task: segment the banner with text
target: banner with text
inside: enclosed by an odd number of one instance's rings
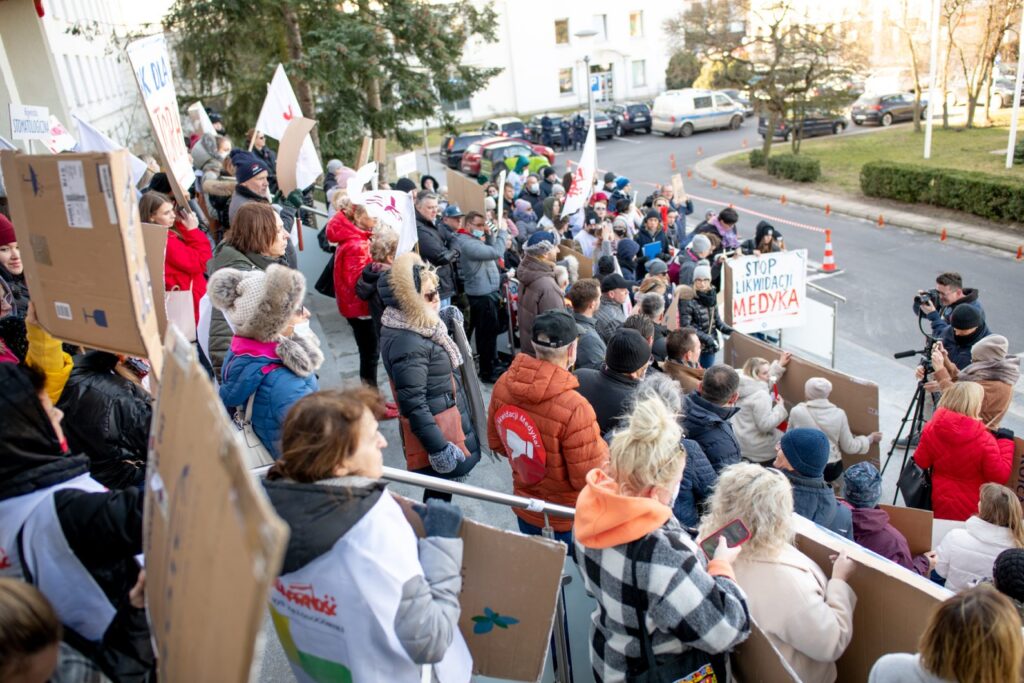
[[[740,258],[727,261],[732,271],[731,324],[736,330],[746,333],[799,326],[804,323],[806,294],[806,272],[807,250],[795,250]]]
[[[180,205],[187,206],[186,190],[195,182],[195,176],[185,143],[171,69],[171,62],[164,37],[160,34],[131,42],[127,47],[127,53],[157,141],[157,146],[161,156],[163,169],[167,174],[176,199]]]

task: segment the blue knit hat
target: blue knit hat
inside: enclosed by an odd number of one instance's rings
[[[873,508],[877,506],[881,495],[882,478],[877,468],[869,462],[865,461],[854,465],[844,472],[845,496],[846,500],[856,508]]]
[[[624,176],[620,176],[615,179],[615,185],[617,189],[621,190],[625,187],[631,183],[628,178]]]
[[[629,260],[637,256],[640,250],[639,244],[635,241],[629,238],[620,240],[616,248],[616,255],[624,259]]]
[[[781,449],[792,467],[800,474],[806,477],[815,478],[822,477],[829,458],[830,446],[827,436],[821,430],[809,428],[797,428],[786,431],[781,440]]]
[[[264,161],[248,151],[240,149],[234,149],[230,154],[231,159],[236,168],[235,175],[237,183],[243,183],[262,173],[271,173]]]
[[[532,246],[546,241],[552,245],[556,244],[558,241],[553,233],[545,231],[537,231],[527,239],[526,246]]]

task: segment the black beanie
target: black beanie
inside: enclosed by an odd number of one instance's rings
[[[609,339],[606,350],[605,363],[610,371],[626,374],[635,372],[645,365],[651,358],[651,348],[644,337],[637,331],[629,328],[620,328]]]
[[[962,304],[955,307],[950,318],[950,322],[953,328],[959,330],[966,330],[981,327],[984,323],[984,316],[981,310],[973,306],[966,304]]]
[[[1004,594],[1020,603],[1024,603],[1024,549],[1012,548],[1002,551],[996,558],[993,569],[993,581],[996,588]]]

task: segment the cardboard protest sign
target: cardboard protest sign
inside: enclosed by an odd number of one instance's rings
[[[155,136],[162,166],[167,175],[175,198],[179,206],[188,206],[187,190],[194,182],[195,176],[185,143],[171,69],[171,62],[163,34],[159,34],[134,41],[127,46],[127,54]]]
[[[559,244],[559,260],[566,258],[568,256],[574,257],[578,263],[578,268],[579,278],[593,278],[595,264],[594,260],[585,256],[580,252],[564,244]]]
[[[188,115],[192,124],[193,131],[201,135],[207,135],[216,136],[217,132],[201,101],[198,101],[191,104],[187,109]]]
[[[395,172],[396,178],[406,177],[417,172],[417,167],[416,152],[410,152],[396,156],[394,160],[395,164]]]
[[[18,104],[10,101],[9,105],[12,139],[17,140],[39,140],[44,142],[48,140],[50,136],[49,112],[48,107]]]
[[[804,303],[806,299],[806,272],[807,250],[795,250],[727,260],[727,266],[731,271],[731,287],[726,300],[731,309],[732,327],[742,332],[760,332],[766,330],[800,326],[804,321]]]
[[[869,434],[879,430],[879,394],[878,385],[809,361],[794,355],[791,359],[786,371],[778,383],[779,391],[784,398],[788,407],[805,400],[804,387],[807,380],[814,377],[821,377],[831,381],[833,388],[829,400],[846,411],[851,431],[856,435]],[[724,349],[724,362],[736,368],[741,367],[748,358],[757,356],[770,361],[779,359],[781,353],[780,349],[740,333],[734,333],[727,339]],[[843,454],[843,461],[846,468],[866,459],[879,468],[880,453],[879,444],[872,444],[866,455]]]
[[[160,681],[167,683],[183,683],[203,680],[245,683],[250,680],[255,644],[265,616],[269,589],[281,566],[288,536],[288,526],[275,514],[257,482],[243,465],[240,445],[213,386],[196,359],[191,345],[174,329],[167,336],[166,367],[155,407],[146,483],[144,546],[147,575],[146,597],[150,624],[158,659]]]
[[[41,326],[54,337],[73,344],[148,358],[159,378],[162,359],[156,309],[133,185],[129,177],[127,151],[49,155],[28,155],[7,151],[1,153],[12,219],[21,245],[26,277]]]
[[[364,166],[369,162],[372,142],[370,137],[364,137],[362,140],[356,161],[353,165],[352,168],[358,169]]]
[[[452,169],[446,169],[446,180],[449,202],[456,204],[466,213],[473,211],[484,213],[484,200],[485,196],[483,187],[474,179],[464,175]]]
[[[801,683],[797,675],[753,619],[751,619],[751,630],[749,638],[739,645],[731,656],[732,669],[737,681],[741,683]]]
[[[49,119],[50,133],[44,144],[50,152],[56,154],[75,149],[77,145],[77,141],[67,130],[62,123],[58,120],[56,116],[50,115]]]
[[[290,121],[302,116],[302,111],[283,66],[279,63],[270,84],[256,124],[256,129],[282,142]],[[301,146],[297,157],[296,178],[297,187],[304,188],[314,184],[323,171],[321,162],[311,137],[307,135],[301,142]]]
[[[683,180],[680,173],[674,173],[671,179],[671,182],[673,190],[673,202],[685,202],[687,197]]]
[[[298,116],[290,120],[281,139],[277,160],[276,172],[279,188],[285,196],[299,188],[298,177],[300,155],[311,130],[315,127],[317,121]]]
[[[142,229],[146,260],[150,275],[154,302],[157,314],[158,328],[160,338],[165,338],[167,327],[167,313],[165,303],[165,294],[164,273],[166,246],[168,237],[168,229],[158,225],[143,222]]]
[[[933,548],[932,544],[933,524],[933,512],[929,510],[881,504],[878,507],[888,513],[890,524],[900,532],[906,538],[911,554],[915,556],[929,551]]]
[[[837,663],[839,683],[866,681],[871,668],[882,655],[894,652],[916,652],[919,640],[933,611],[953,593],[920,576],[816,525],[803,517],[793,514],[797,548],[818,564],[826,576],[831,576],[832,564],[830,557],[844,548],[857,566],[849,582],[857,597],[854,617],[852,641]]]
[[[536,681],[542,676],[554,619],[554,611],[566,555],[566,545],[556,541],[495,528],[469,519],[464,519],[460,535],[464,542],[462,571],[463,585],[459,600],[461,609],[459,627],[472,655],[474,674],[507,680]],[[422,519],[412,509],[412,500],[398,498],[417,536],[423,536]]]
[[[1008,488],[1014,491],[1020,500],[1024,503],[1024,439],[1018,436],[1014,438],[1015,444],[1015,448],[1010,477],[1007,483]]]

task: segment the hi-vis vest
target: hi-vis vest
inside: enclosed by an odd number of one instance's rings
[[[295,572],[280,576],[271,589],[270,610],[277,634],[299,683],[343,682],[348,683],[421,683],[421,667],[413,662],[399,641],[394,624],[404,584],[414,577],[423,575],[416,537],[398,504],[391,495],[384,493],[365,516],[333,545],[331,550]],[[443,683],[467,683],[472,675],[472,659],[461,633],[457,627],[443,661],[433,666],[436,677]]]
[[[53,494],[62,489],[76,489],[86,492],[106,492],[106,488],[86,473],[51,487],[0,502],[0,576],[31,581],[52,604],[62,624],[88,640],[99,643],[115,615],[115,609],[99,585],[71,550],[61,528]]]

